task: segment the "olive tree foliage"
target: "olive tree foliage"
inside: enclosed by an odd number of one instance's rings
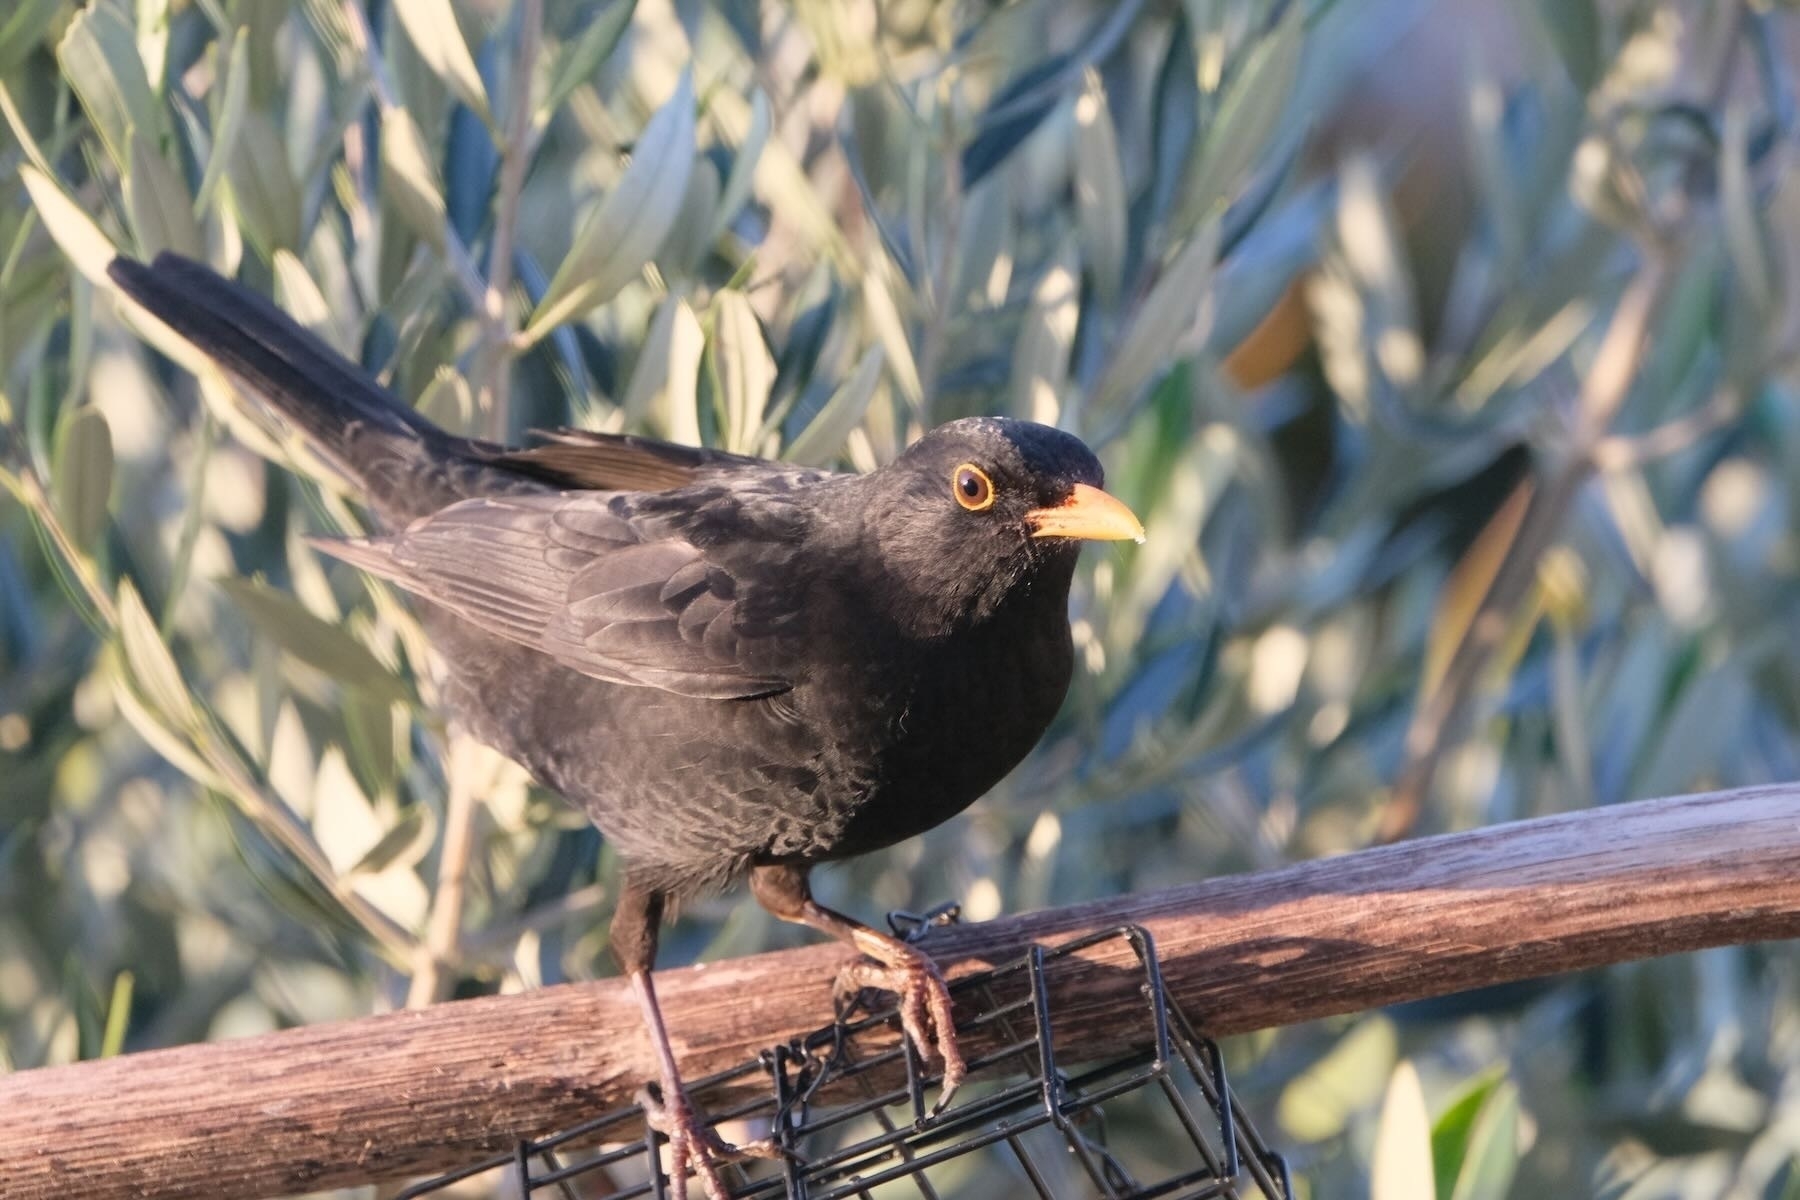
[[[1797,329],[1800,325],[1800,184],[1795,165],[1794,20],[1783,7],[1725,1],[1227,0],[1008,3],[634,0],[15,0],[0,17],[0,1050],[13,1070],[608,972],[603,923],[617,864],[586,821],[434,716],[430,654],[401,596],[321,558],[303,537],[363,528],[355,500],[254,402],[111,288],[107,261],[175,249],[246,281],[441,424],[490,437],[573,423],[866,471],[945,418],[996,411],[1063,425],[1094,444],[1149,541],[1089,553],[1071,612],[1079,670],[1065,710],[1034,756],[966,818],[895,850],[821,873],[820,891],[863,916],[957,896],[970,918],[1278,864],[1392,838],[1690,789],[1800,777]],[[1775,946],[1717,951],[1238,1040],[1238,1079],[1314,1195],[1485,1200],[1515,1192],[1645,1198],[1797,1196],[1800,959]],[[726,898],[695,905],[668,938],[669,960],[745,953],[794,936]]]

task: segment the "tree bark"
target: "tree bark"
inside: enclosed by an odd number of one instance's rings
[[[1014,960],[1028,942],[1048,945],[1129,922],[1153,934],[1169,992],[1205,1033],[1226,1035],[1624,960],[1800,934],[1800,784],[1646,801],[1420,840],[1282,869],[933,932],[924,944],[954,977]],[[228,1042],[180,1047],[0,1077],[0,1180],[13,1200],[95,1197],[264,1196],[438,1172],[623,1104],[655,1072],[630,993],[619,980],[447,1004]],[[733,1066],[828,1021],[830,985],[844,951],[821,945],[658,973],[658,989],[684,1072],[692,1079]],[[1073,1032],[1084,1058],[1116,1053],[1143,1033],[1138,971],[1121,941],[1095,945],[1058,976],[1059,1029]],[[983,1039],[971,1034],[964,1050],[980,1054]]]

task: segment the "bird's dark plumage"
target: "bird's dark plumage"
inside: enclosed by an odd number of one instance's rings
[[[831,473],[641,439],[563,430],[524,450],[455,437],[431,425],[260,297],[193,263],[165,254],[152,265],[116,259],[110,272],[124,292],[267,400],[365,495],[386,531],[380,536],[322,547],[426,600],[420,615],[445,664],[447,700],[467,727],[589,813],[627,862],[627,891],[613,929],[627,968],[646,975],[663,904],[758,872],[757,896],[776,911],[922,970],[870,931],[813,904],[803,885],[807,865],[880,848],[939,824],[987,791],[1035,744],[1063,699],[1073,663],[1066,604],[1080,538],[1141,535],[1136,519],[1100,490],[1101,465],[1078,439],[1042,426],[1002,419],[958,420],[928,433],[888,466],[864,477]]]
[[[633,438],[565,430],[524,451],[453,437],[427,423],[261,298],[200,266],[165,254],[151,266],[119,259],[112,274],[127,293],[267,399],[358,486],[393,532],[365,541],[322,543],[325,549],[430,601],[423,616],[449,670],[449,700],[472,729],[590,814],[644,883],[675,898],[731,882],[759,862],[816,862],[877,849],[936,825],[982,795],[1030,749],[1059,707],[1072,669],[1066,602],[1078,541],[1033,537],[1026,514],[1065,503],[1075,485],[1100,486],[1100,464],[1076,438],[1045,427],[1001,419],[959,420],[929,433],[881,472],[847,476]],[[952,475],[962,463],[977,466],[992,481],[993,507],[971,512],[952,495]]]

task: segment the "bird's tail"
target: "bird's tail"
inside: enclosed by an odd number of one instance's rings
[[[484,468],[462,451],[475,448],[430,423],[262,296],[218,275],[205,265],[164,252],[148,265],[122,256],[112,261],[108,273],[125,293],[270,404],[320,452],[357,485],[384,521],[401,523],[465,497]]]

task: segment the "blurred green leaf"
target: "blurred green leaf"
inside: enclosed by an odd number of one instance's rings
[[[196,194],[195,213],[205,212],[211,205],[213,196],[235,155],[237,142],[245,123],[249,98],[249,60],[246,28],[239,28],[234,36],[227,60],[223,67],[222,97],[213,116],[212,139],[201,183]]]
[[[1073,246],[1066,246],[1052,259],[1032,290],[1031,303],[1014,346],[1011,367],[1013,394],[1011,409],[1016,416],[1054,425],[1060,423],[1063,394],[1067,385],[1070,357],[1080,316],[1080,286],[1078,261]]]
[[[272,263],[276,285],[276,296],[280,306],[301,324],[321,336],[340,351],[348,348],[336,334],[334,319],[328,302],[300,259],[286,249],[277,252]]]
[[[164,718],[153,711],[121,665],[111,673],[112,694],[127,722],[151,748],[167,762],[202,787],[223,791],[225,785],[217,774],[184,736],[170,729]]]
[[[710,359],[716,380],[725,448],[740,453],[756,453],[758,448],[753,444],[761,427],[775,376],[775,364],[754,311],[744,293],[728,289],[715,297],[713,317],[714,327]]]
[[[713,232],[721,187],[718,171],[709,158],[702,156],[695,161],[675,222],[656,256],[657,265],[664,277],[685,278],[695,274],[717,237]]]
[[[430,382],[420,396],[416,406],[419,412],[435,423],[453,431],[471,431],[475,416],[475,403],[473,394],[465,377],[452,367],[444,366],[438,368]]]
[[[542,126],[559,110],[576,89],[589,81],[612,52],[629,26],[636,8],[636,0],[611,0],[587,25],[576,39],[563,44],[550,71],[550,83],[535,116],[535,122]]]
[[[118,632],[131,678],[156,716],[167,719],[180,729],[196,724],[198,712],[170,651],[158,631],[157,625],[130,579],[120,579],[117,596]]]
[[[1360,1020],[1327,1053],[1286,1084],[1277,1103],[1277,1119],[1289,1135],[1302,1142],[1317,1142],[1340,1134],[1351,1114],[1377,1101],[1397,1059],[1397,1035],[1391,1020],[1377,1014]]]
[[[135,980],[133,973],[127,970],[118,972],[115,976],[106,1012],[106,1022],[98,1057],[105,1058],[115,1057],[122,1051],[128,1027]]]
[[[1652,739],[1633,786],[1643,796],[1674,794],[1703,782],[1714,771],[1721,746],[1728,744],[1729,731],[1742,727],[1751,707],[1751,688],[1744,661],[1735,655],[1697,675],[1682,688],[1660,723],[1660,735]]]
[[[171,250],[191,258],[204,258],[204,242],[185,183],[173,167],[150,147],[146,138],[134,133],[130,142],[131,165],[122,182],[129,216],[139,255],[148,260],[164,250]]]
[[[409,229],[441,253],[445,244],[446,210],[442,187],[438,179],[422,134],[410,113],[404,108],[395,107],[384,111],[381,165],[384,197],[390,201]]]
[[[320,619],[290,594],[251,580],[226,577],[215,581],[237,604],[261,633],[302,661],[336,680],[393,701],[404,701],[407,692],[400,682],[363,644],[343,630]]]
[[[863,276],[863,310],[887,356],[890,372],[903,397],[914,411],[923,412],[924,390],[909,336],[891,289],[901,284],[888,278],[890,271],[872,270]]]
[[[1432,1154],[1435,1176],[1435,1194],[1440,1197],[1451,1197],[1470,1152],[1475,1124],[1488,1101],[1506,1080],[1504,1070],[1496,1068],[1475,1077],[1451,1100],[1432,1127]]]
[[[410,714],[404,714],[390,700],[368,691],[350,690],[343,694],[343,726],[357,774],[371,794],[391,795],[394,791],[398,775],[404,768],[406,758],[404,742]],[[396,735],[397,717],[401,723],[398,743]]]
[[[1465,1154],[1453,1188],[1448,1194],[1450,1200],[1505,1200],[1519,1165],[1518,1138],[1519,1098],[1517,1089],[1509,1080],[1499,1086],[1482,1106],[1471,1129]]]
[[[1105,372],[1094,391],[1091,407],[1096,413],[1107,413],[1133,398],[1139,389],[1167,369],[1182,343],[1200,331],[1201,306],[1208,293],[1218,249],[1219,225],[1215,219],[1200,230],[1165,267],[1155,285],[1138,307],[1123,338],[1114,349]],[[1196,338],[1190,350],[1200,348]]]
[[[694,101],[691,76],[684,72],[673,95],[647,124],[634,149],[630,166],[596,211],[585,221],[522,334],[525,344],[534,343],[555,326],[609,300],[649,262],[673,227],[693,164],[695,152]]]
[[[281,132],[264,113],[247,109],[225,170],[233,203],[246,235],[265,259],[272,260],[277,249],[297,250],[300,239],[300,192],[289,163]]]
[[[59,423],[56,438],[53,481],[56,510],[77,547],[92,555],[108,523],[114,463],[111,433],[103,413],[93,406],[84,406],[67,411]]]
[[[684,444],[700,444],[697,391],[699,371],[706,340],[697,317],[684,299],[672,295],[663,301],[649,327],[622,404],[628,421],[634,424],[642,422],[659,435]]]
[[[1115,127],[1100,76],[1090,68],[1084,75],[1084,91],[1075,106],[1075,119],[1078,132],[1074,180],[1083,262],[1103,303],[1112,304],[1117,300],[1122,285],[1126,247],[1128,212],[1124,168],[1120,155]]]
[[[134,126],[157,147],[165,136],[161,104],[150,85],[138,50],[135,31],[119,11],[107,4],[95,4],[76,13],[58,45],[58,61],[119,171],[129,171],[131,134]]]
[[[42,174],[34,167],[27,165],[20,172],[35,209],[56,242],[81,275],[97,286],[108,289],[112,286],[107,273],[108,266],[116,254],[113,244],[82,208],[75,203],[56,180]]]
[[[1254,45],[1235,66],[1212,119],[1206,125],[1176,192],[1169,228],[1170,239],[1176,242],[1189,236],[1205,222],[1219,218],[1269,148],[1269,141],[1293,96],[1305,45],[1306,6],[1290,4],[1280,23]]]
[[[1601,18],[1596,0],[1536,0],[1532,7],[1548,40],[1554,48],[1576,89],[1585,94],[1598,82],[1601,72]]]
[[[479,71],[463,36],[450,0],[393,0],[394,10],[411,41],[429,67],[461,101],[486,122],[492,122],[491,110]]]
[[[18,0],[12,12],[0,22],[0,75],[7,74],[35,49],[52,25],[60,9],[62,0]]]
[[[437,821],[430,808],[422,804],[407,806],[393,826],[386,830],[375,843],[350,869],[347,874],[379,874],[393,867],[412,867],[419,863],[430,850],[436,837]]]
[[[63,994],[67,1011],[74,1016],[77,1026],[77,1055],[80,1059],[89,1060],[101,1057],[104,1038],[104,1026],[106,1015],[99,998],[84,976],[76,959],[69,957],[64,960],[64,981]]]
[[[960,175],[964,188],[972,188],[1008,159],[1061,101],[1072,56],[1065,52],[1031,65],[994,94],[978,122],[978,132],[962,152]]]
[[[1725,237],[1737,278],[1756,314],[1767,314],[1773,306],[1774,285],[1770,275],[1770,252],[1757,209],[1756,187],[1749,160],[1750,116],[1741,104],[1733,104],[1725,110],[1719,172],[1719,198]]]
[[[825,465],[840,455],[849,435],[861,422],[880,381],[884,353],[878,344],[866,350],[854,371],[835,391],[813,420],[785,447],[782,456],[785,460],[806,465]]]
[[[726,230],[750,195],[757,168],[772,128],[772,109],[766,93],[759,87],[752,95],[750,127],[737,149],[714,211],[713,220],[708,240],[714,240]]]

